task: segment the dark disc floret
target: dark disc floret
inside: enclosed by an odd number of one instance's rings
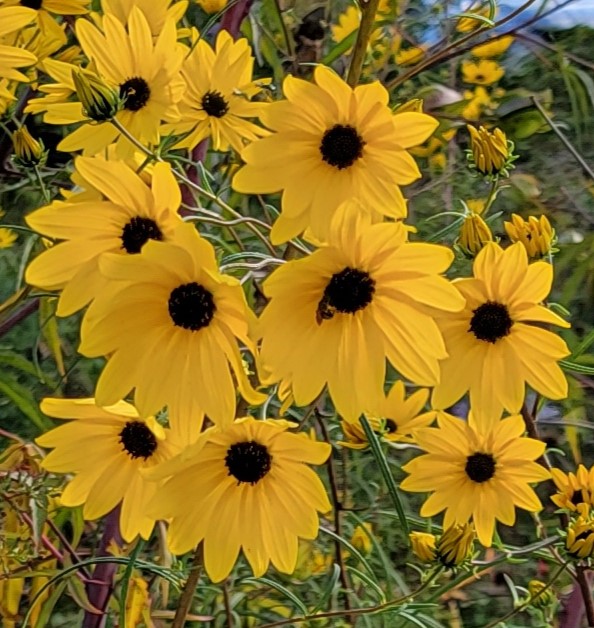
[[[37,10],[41,9],[42,4],[42,0],[20,0],[20,5],[24,7],[33,9]]]
[[[466,474],[471,480],[477,483],[482,483],[491,479],[495,474],[496,462],[492,455],[486,453],[478,452],[467,457],[467,461],[465,467]]]
[[[269,452],[267,447],[253,440],[236,443],[230,446],[225,457],[225,464],[228,470],[228,475],[233,476],[240,483],[249,483],[253,485],[265,477],[271,469],[272,457]]]
[[[180,286],[174,289],[170,294],[168,304],[168,308],[170,316],[175,325],[193,331],[200,329],[209,325],[214,315],[216,308],[212,293],[201,285],[196,282],[191,282]]]
[[[340,170],[350,167],[362,156],[365,143],[355,128],[349,125],[343,125],[337,124],[324,133],[319,147],[323,161]]]
[[[509,334],[513,325],[513,321],[506,306],[500,303],[492,301],[487,301],[474,310],[470,323],[469,332],[472,332],[478,340],[494,343]]]
[[[398,429],[397,423],[392,419],[389,418],[384,420],[384,427],[386,431],[390,434],[396,433]]]
[[[202,109],[210,116],[221,118],[228,112],[229,106],[225,98],[220,92],[214,91],[210,91],[205,93],[201,100]]]
[[[318,305],[317,316],[321,319],[328,319],[333,317],[335,312],[352,314],[370,304],[375,290],[375,282],[367,272],[348,267],[332,276],[324,291],[323,296]]]
[[[157,448],[157,439],[153,433],[146,424],[140,421],[128,421],[118,436],[120,436],[119,442],[123,445],[123,450],[133,458],[142,458],[146,459],[152,456]]]
[[[156,222],[149,218],[134,216],[124,227],[121,234],[122,246],[128,254],[135,254],[140,252],[144,244],[149,240],[155,240],[162,241],[163,235]]]
[[[147,103],[151,94],[150,88],[146,80],[140,77],[132,77],[120,85],[120,96],[124,101],[124,109],[135,112],[143,108]]]

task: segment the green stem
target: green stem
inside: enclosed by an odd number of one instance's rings
[[[130,581],[134,567],[135,562],[140,552],[146,543],[141,539],[138,540],[130,556],[130,560],[126,567],[121,584],[120,603],[119,614],[120,618],[119,622],[120,628],[126,628],[126,620],[127,600]]]
[[[196,549],[193,556],[188,577],[182,591],[172,624],[170,628],[182,628],[185,624],[187,615],[190,609],[201,573],[202,563],[202,543]]]
[[[484,218],[487,214],[497,195],[499,178],[500,177],[496,176],[491,183],[490,192],[489,190],[489,195],[486,202],[485,207],[482,213],[482,215]]]
[[[51,202],[51,196],[45,185],[38,166],[34,164],[33,168],[35,176],[40,188],[45,203],[48,204]]]
[[[358,84],[363,66],[367,49],[374,25],[379,0],[362,0],[361,5],[362,15],[361,20],[357,34],[357,38],[354,46],[351,61],[347,78],[347,83],[353,88]]]

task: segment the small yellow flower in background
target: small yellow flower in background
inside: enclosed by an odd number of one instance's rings
[[[35,166],[41,165],[45,162],[47,155],[42,142],[37,140],[33,137],[25,126],[23,126],[15,131],[12,136],[12,140],[15,154],[15,162],[23,168],[31,168]]]
[[[470,17],[463,16],[457,21],[456,28],[457,31],[463,33],[474,31],[486,23],[481,20]],[[482,2],[478,4],[470,7],[465,12],[485,17],[489,17],[490,11],[489,5],[481,6]]]
[[[551,478],[549,472],[535,461],[546,450],[543,442],[523,436],[526,427],[521,416],[517,415],[498,420],[477,421],[471,412],[467,421],[444,413],[439,414],[437,427],[421,428],[414,433],[417,443],[425,453],[408,462],[402,469],[409,475],[401,484],[402,490],[416,492],[432,492],[421,508],[421,517],[431,517],[445,510],[443,527],[447,529],[473,521],[480,542],[488,548],[491,544],[497,520],[511,527],[515,521],[515,506],[535,513],[543,508],[530,484]],[[440,540],[442,554],[448,559],[460,556],[461,548],[470,541],[471,530],[454,528]]]
[[[350,543],[360,552],[364,555],[366,555],[370,553],[373,546],[370,534],[372,534],[372,523],[364,523],[361,525],[357,525],[354,530],[350,540]]]
[[[411,543],[411,548],[414,555],[420,560],[425,563],[433,563],[436,559],[436,536],[433,534],[414,531],[409,534],[409,538]]]
[[[471,147],[467,154],[470,168],[474,169],[486,177],[508,176],[508,170],[513,168],[513,162],[517,157],[513,154],[514,144],[508,140],[504,132],[496,127],[492,132],[482,126],[478,128],[467,124],[471,142]]]
[[[325,553],[318,548],[312,540],[299,539],[297,562],[293,576],[301,580],[307,580],[311,575],[326,574],[333,563],[333,555],[330,553]]]
[[[487,243],[493,241],[493,236],[489,227],[480,215],[475,213],[471,213],[465,218],[461,228],[457,244],[466,255],[470,257],[476,256],[483,248]]]
[[[77,96],[82,105],[84,115],[96,122],[102,122],[113,119],[118,112],[124,105],[124,100],[120,97],[119,90],[109,85],[98,77],[88,72],[81,70],[74,70],[72,74],[72,78],[76,91]]]
[[[16,241],[18,237],[17,233],[11,229],[4,227],[0,227],[0,249],[6,249],[11,248]]]
[[[415,64],[419,62],[423,57],[426,51],[422,48],[413,46],[405,49],[400,49],[395,55],[395,61],[398,66],[403,66]]]
[[[481,60],[476,63],[468,60],[463,60],[461,68],[462,68],[463,82],[468,83],[482,85],[490,85],[500,80],[505,75],[505,70],[496,62],[492,60]]]
[[[592,518],[587,505],[583,504],[578,507],[579,515],[570,522],[566,531],[565,548],[571,558],[584,560],[594,557],[594,521]]]
[[[479,45],[471,49],[471,54],[476,57],[483,58],[490,58],[499,56],[506,52],[514,40],[514,36],[508,35]]]
[[[178,467],[170,466],[166,472],[171,476],[155,497],[148,511],[160,518],[169,519],[168,546],[174,554],[184,554],[203,541],[205,570],[214,582],[219,582],[229,575],[242,549],[256,577],[263,576],[271,562],[282,573],[293,573],[297,564],[299,538],[310,540],[317,538],[319,527],[318,513],[327,513],[331,508],[323,483],[309,465],[322,465],[331,453],[330,445],[290,431],[291,424],[283,420],[259,420],[249,417],[239,419],[225,429],[210,428],[182,456]]]
[[[546,216],[542,214],[540,217],[530,216],[527,221],[516,214],[512,214],[512,222],[505,221],[504,224],[505,231],[512,242],[521,242],[526,249],[528,256],[533,259],[537,259],[548,255],[555,241],[555,232]]]
[[[462,111],[462,116],[468,120],[479,120],[485,110],[493,108],[496,104],[491,95],[484,86],[478,85],[472,90],[464,90],[464,98],[467,102]]]
[[[465,523],[463,524],[455,524],[446,529],[437,541],[436,550],[436,554],[441,563],[448,568],[452,568],[460,565],[472,557],[474,543],[476,536],[472,523]]]
[[[196,0],[196,2],[206,13],[211,14],[217,13],[221,11],[227,4],[227,0]]]
[[[393,113],[396,114],[408,112],[412,112],[423,113],[423,100],[418,98],[414,98],[399,105],[393,110]],[[416,154],[412,152],[415,149],[410,149],[411,154]]]
[[[590,508],[594,507],[594,466],[588,470],[583,464],[579,464],[576,474],[572,472],[566,473],[556,468],[551,469],[552,478],[557,488],[557,493],[550,498],[559,508],[575,512],[580,504],[585,504]]]
[[[471,212],[475,214],[482,214],[485,208],[486,204],[485,199],[469,199],[466,201],[466,205]]]
[[[544,582],[533,579],[528,584],[528,591],[531,599],[530,604],[534,607],[540,609],[544,609],[555,603],[556,599],[555,595],[551,588],[547,586]]]

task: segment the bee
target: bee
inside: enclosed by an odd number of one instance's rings
[[[316,321],[318,325],[321,325],[324,320],[328,320],[332,319],[337,312],[337,308],[331,304],[329,296],[324,295],[320,301],[317,308],[316,313]]]

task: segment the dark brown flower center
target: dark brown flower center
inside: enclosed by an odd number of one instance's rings
[[[509,334],[513,325],[513,321],[506,306],[500,303],[488,301],[473,310],[469,331],[473,333],[477,339],[488,342],[493,343]]]
[[[130,111],[136,112],[143,108],[147,103],[151,95],[151,91],[146,80],[140,77],[132,77],[120,85],[120,97],[125,99],[124,108]]]
[[[172,320],[175,325],[193,331],[200,329],[209,325],[214,315],[216,308],[211,292],[196,282],[180,285],[170,293],[168,304],[169,313]]]
[[[362,157],[363,149],[365,143],[355,128],[349,125],[343,125],[337,124],[325,132],[319,148],[322,156],[323,161],[340,170],[347,168],[354,164],[356,160]]]
[[[156,222],[152,219],[136,216],[131,219],[124,227],[121,234],[122,246],[128,254],[135,254],[140,252],[144,244],[149,240],[155,240],[162,241],[163,235]]]
[[[128,421],[119,434],[120,438],[119,442],[123,445],[123,449],[133,458],[142,458],[146,459],[152,456],[157,448],[157,440],[155,436],[145,423],[138,421]]]
[[[478,452],[467,457],[467,461],[465,467],[466,474],[471,480],[477,483],[482,483],[491,479],[495,474],[496,462],[492,455],[484,453]]]
[[[375,282],[367,272],[348,267],[332,276],[324,291],[323,296],[319,303],[316,314],[318,323],[332,318],[336,312],[353,314],[371,303],[375,288]]]
[[[216,91],[210,91],[203,95],[201,102],[202,109],[210,116],[221,118],[229,111],[229,105],[221,93]]]
[[[269,452],[267,447],[253,440],[236,443],[230,446],[225,457],[225,464],[228,470],[228,474],[237,479],[238,483],[248,483],[254,485],[268,474],[271,468],[272,457]]]
[[[398,428],[397,423],[392,419],[387,418],[389,419],[385,419],[385,423],[384,424],[386,432],[390,433],[391,434],[397,432]]]
[[[37,10],[41,9],[42,4],[42,0],[20,0],[20,5],[24,7],[33,9]]]

